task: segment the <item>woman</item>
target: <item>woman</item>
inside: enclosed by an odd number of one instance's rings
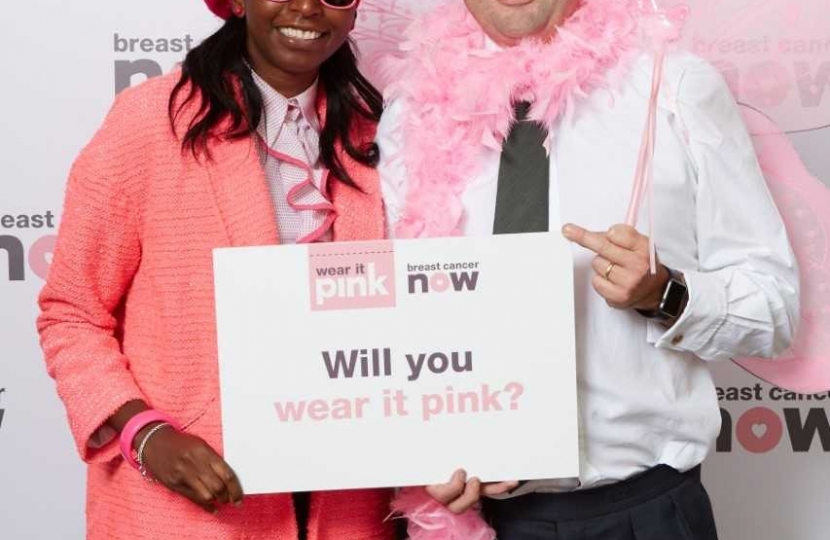
[[[38,326],[49,372],[56,381],[80,455],[88,462],[88,539],[293,539],[307,535],[310,540],[385,539],[392,536],[386,518],[388,491],[314,493],[304,498],[279,495],[243,498],[242,488],[231,467],[222,459],[211,254],[215,247],[379,238],[383,233],[382,207],[374,168],[379,154],[372,140],[382,107],[381,96],[359,72],[347,37],[355,22],[358,0],[208,0],[208,6],[227,21],[222,28],[189,53],[181,69],[120,94],[104,123],[74,164],[69,180],[61,230],[48,282],[41,294]]]

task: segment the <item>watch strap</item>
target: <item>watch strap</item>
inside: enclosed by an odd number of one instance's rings
[[[674,320],[678,318],[688,298],[688,289],[681,273],[666,266],[666,268],[669,273],[669,279],[666,284],[658,308],[654,310],[647,310],[635,309],[639,314],[649,319],[655,320],[660,322]],[[676,297],[681,294],[680,298]]]

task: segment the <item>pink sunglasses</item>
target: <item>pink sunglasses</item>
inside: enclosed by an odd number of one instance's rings
[[[324,6],[332,9],[341,10],[345,10],[350,9],[354,7],[359,4],[360,0],[319,0]],[[287,3],[293,0],[266,0],[273,3]]]

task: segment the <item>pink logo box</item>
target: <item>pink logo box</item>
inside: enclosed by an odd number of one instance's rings
[[[395,268],[394,249],[392,241],[333,244],[327,243],[309,245],[309,270],[311,311],[383,308],[396,307]]]

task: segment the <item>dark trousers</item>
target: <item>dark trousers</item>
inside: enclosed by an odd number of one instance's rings
[[[715,523],[709,498],[700,480],[700,467],[683,474],[667,466],[659,466],[634,478],[620,483],[577,492],[556,494],[531,494],[505,500],[485,500],[484,511],[496,531],[498,540],[718,540]]]

